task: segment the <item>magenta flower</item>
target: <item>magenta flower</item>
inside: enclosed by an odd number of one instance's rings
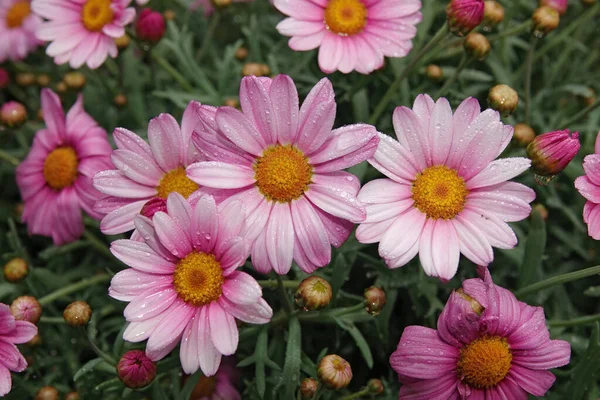
[[[540,6],[547,6],[553,8],[558,11],[560,15],[563,15],[566,11],[568,7],[568,0],[540,0],[539,3]]]
[[[158,42],[163,37],[165,30],[165,21],[163,15],[159,12],[155,11],[151,9],[145,8],[140,13],[136,26],[136,32],[139,39],[151,42]]]
[[[277,25],[278,31],[285,36],[290,36],[289,47],[296,51],[305,51],[319,48],[318,62],[322,71],[329,74],[337,70],[347,74],[354,70],[364,74],[368,74],[384,65],[384,57],[402,57],[407,55],[412,47],[412,40],[417,33],[415,25],[422,20],[420,0],[389,0],[383,1],[361,0],[274,0],[274,6],[288,17]]]
[[[379,243],[379,253],[391,269],[405,265],[418,253],[421,264],[427,275],[449,280],[456,274],[460,253],[479,265],[488,265],[493,259],[492,246],[507,249],[515,246],[518,239],[506,221],[518,221],[527,217],[532,209],[529,204],[535,197],[534,191],[524,185],[507,181],[529,168],[530,160],[526,158],[508,158],[496,160],[512,139],[513,127],[501,123],[499,113],[490,109],[481,112],[478,101],[469,97],[453,112],[446,98],[441,98],[435,103],[428,95],[418,95],[412,110],[406,107],[397,107],[394,113],[393,121],[398,141],[389,136],[381,134],[378,150],[368,162],[390,179],[378,179],[365,184],[357,198],[366,205],[367,219],[357,228],[356,237],[362,243]]]
[[[112,243],[111,250],[116,257],[132,268],[120,272],[113,277],[108,294],[116,299],[130,302],[123,314],[130,323],[123,336],[126,341],[139,342],[147,339],[146,355],[153,361],[159,360],[171,352],[181,342],[180,358],[184,372],[192,374],[200,367],[206,376],[214,375],[219,367],[221,356],[234,354],[238,344],[238,330],[235,318],[249,323],[260,324],[268,322],[273,312],[262,296],[261,287],[251,276],[235,269],[244,263],[248,255],[247,242],[240,235],[245,216],[244,206],[239,202],[232,202],[218,208],[212,196],[202,196],[193,208],[182,195],[174,192],[167,199],[167,213],[157,212],[151,220],[143,216],[136,216],[135,224],[144,242],[129,240],[118,240]]]
[[[580,148],[579,136],[578,132],[570,133],[568,129],[546,133],[538,136],[527,146],[527,153],[532,161],[532,168],[535,173],[542,176],[553,176],[561,172],[570,162],[575,156]]]
[[[242,400],[241,395],[237,389],[236,386],[240,378],[240,373],[235,367],[235,358],[231,357],[224,357],[218,371],[214,376],[201,376],[190,397],[190,400]]]
[[[186,176],[185,167],[203,159],[191,143],[192,131],[198,122],[197,113],[203,106],[196,102],[190,102],[183,115],[181,127],[170,114],[162,114],[150,121],[148,128],[149,144],[133,132],[123,128],[116,128],[113,135],[118,149],[112,153],[111,158],[116,169],[103,171],[94,177],[94,187],[107,196],[96,203],[95,210],[104,215],[100,227],[103,233],[108,235],[126,232],[134,229],[134,216],[138,214],[147,202],[152,201],[152,208],[157,205],[156,197],[166,199],[170,193],[176,192],[187,198],[198,190],[198,186]]]
[[[600,150],[600,130],[595,141],[595,150],[594,154],[587,155],[584,159],[583,166],[585,175],[577,178],[575,181],[575,186],[582,196],[586,198],[586,202],[583,211],[583,216],[584,220],[588,226],[588,235],[597,240],[600,240]]]
[[[0,36],[2,39],[0,42],[0,63],[10,60],[19,60],[23,59],[41,43],[35,36],[35,31],[42,23],[42,19],[31,12],[30,0],[2,0],[0,3]]]
[[[146,356],[145,352],[141,350],[130,350],[124,354],[119,361],[117,367],[117,373],[120,380],[129,388],[141,388],[146,386],[152,382],[156,376],[156,364]]]
[[[43,89],[41,96],[42,109],[46,128],[37,132],[28,156],[16,169],[16,179],[24,204],[22,219],[27,225],[29,233],[53,237],[54,245],[61,245],[79,238],[84,231],[81,209],[98,220],[102,216],[93,210],[93,205],[101,195],[92,185],[92,177],[99,171],[109,168],[111,148],[105,131],[83,110],[83,99],[81,95],[65,117],[59,97],[49,89]]]
[[[114,39],[123,36],[125,32],[125,26],[132,22],[135,16],[135,9],[128,6],[131,0],[55,0],[51,2],[44,0],[32,0],[31,7],[36,14],[48,20],[41,25],[36,31],[38,39],[52,42],[46,49],[47,55],[54,58],[55,64],[63,64],[68,62],[72,68],[78,68],[85,64],[92,70],[102,65],[108,56],[115,58],[118,52]]]
[[[10,371],[17,372],[22,372],[27,366],[27,362],[15,345],[29,342],[37,333],[37,327],[32,323],[25,321],[16,321],[12,315],[8,306],[0,303],[0,398],[11,391],[12,381]]]
[[[429,399],[455,399],[526,400],[529,394],[542,397],[555,381],[554,375],[547,370],[568,364],[570,360],[570,344],[562,340],[550,340],[543,309],[518,301],[510,291],[494,284],[487,268],[481,267],[479,271],[481,279],[470,279],[463,282],[462,289],[452,293],[437,322],[437,330],[419,326],[409,326],[405,328],[397,348],[390,358],[390,363],[402,383],[399,398],[406,400]]]
[[[446,10],[447,17],[449,26],[451,31],[459,36],[463,36],[469,33],[483,21],[484,13],[484,0],[450,0]]]
[[[262,274],[274,269],[278,274],[285,274],[290,270],[293,259],[307,273],[328,264],[331,258],[331,245],[338,247],[349,237],[353,222],[361,222],[365,216],[365,208],[356,198],[360,185],[358,178],[342,170],[365,160],[374,153],[378,142],[375,128],[369,125],[357,124],[332,130],[336,109],[333,89],[329,80],[323,79],[313,88],[300,108],[296,88],[290,76],[280,75],[273,79],[248,77],[241,80],[240,101],[243,112],[230,107],[222,107],[217,110],[203,109],[201,115],[206,133],[194,132],[193,141],[210,161],[197,163],[188,167],[188,174],[192,180],[205,187],[231,190],[221,194],[227,204],[238,200],[245,204],[248,211],[248,223],[241,235],[252,241],[252,261],[255,268]]]

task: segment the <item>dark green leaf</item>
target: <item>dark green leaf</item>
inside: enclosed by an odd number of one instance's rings
[[[273,397],[285,400],[293,399],[295,390],[298,384],[300,375],[301,357],[301,327],[297,317],[291,317],[289,324],[289,328],[284,366],[281,378],[280,380],[273,390]],[[283,386],[283,391],[278,390]]]

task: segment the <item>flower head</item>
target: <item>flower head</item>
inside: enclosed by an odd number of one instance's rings
[[[508,145],[514,129],[502,123],[497,112],[489,109],[481,112],[478,101],[468,97],[453,113],[447,100],[441,97],[436,103],[428,95],[419,95],[412,108],[398,107],[394,112],[393,121],[398,141],[381,133],[379,147],[369,163],[389,178],[370,181],[361,190],[357,199],[366,204],[367,218],[357,229],[356,236],[361,243],[379,242],[379,253],[390,268],[402,267],[418,254],[426,274],[448,280],[456,274],[460,253],[479,265],[488,265],[493,259],[492,247],[511,248],[517,244],[517,238],[506,222],[526,219],[531,209],[529,204],[535,197],[534,191],[524,185],[507,181],[529,168],[530,160],[526,158],[514,158],[496,159]]]
[[[239,371],[235,368],[235,358],[231,357],[225,357],[222,362],[217,372],[214,376],[201,376],[190,396],[190,400],[242,400],[241,395],[236,387],[240,377]]]
[[[470,398],[505,398],[508,392],[511,399],[528,399],[527,393],[542,397],[552,385],[555,379],[548,369],[566,365],[570,359],[570,344],[562,340],[550,340],[543,309],[531,306],[517,300],[511,292],[494,284],[487,268],[479,268],[481,278],[465,280],[461,289],[452,293],[437,322],[437,330],[419,326],[410,326],[405,328],[397,348],[390,358],[391,367],[397,372],[402,385],[399,398],[434,398],[447,399]]]
[[[119,378],[127,387],[136,389],[144,387],[151,383],[156,376],[156,372],[157,368],[155,363],[147,357],[143,350],[131,350],[123,354],[117,365],[117,373]]]
[[[450,0],[446,8],[447,19],[450,29],[455,35],[464,36],[470,32],[482,22],[484,15],[484,4],[483,0]]]
[[[42,23],[42,19],[37,15],[32,12],[31,7],[30,0],[4,0],[0,2],[0,36],[2,39],[2,46],[0,46],[0,63],[10,60],[22,60],[40,44],[40,41],[36,38],[35,33]]]
[[[578,132],[571,133],[567,128],[565,130],[546,133],[536,136],[534,140],[527,146],[527,153],[532,161],[532,168],[535,173],[542,176],[553,176],[561,172],[570,162],[576,155],[580,148],[579,136]]]
[[[586,198],[586,202],[583,210],[583,219],[588,224],[588,235],[597,240],[600,240],[600,218],[598,218],[600,211],[600,132],[599,130],[596,140],[594,153],[586,156],[583,163],[583,167],[585,175],[577,178],[575,181],[575,186],[582,196]]]
[[[313,275],[303,280],[298,287],[295,293],[295,300],[297,305],[304,310],[317,310],[327,306],[330,302],[332,297],[332,288],[328,281],[318,276]]]
[[[27,111],[24,105],[18,102],[14,101],[9,101],[4,103],[0,109],[0,121],[4,124],[9,127],[17,127],[23,124],[27,119]]]
[[[274,270],[279,274],[287,274],[294,260],[308,274],[331,261],[331,245],[338,247],[349,237],[353,222],[361,222],[365,216],[364,207],[356,198],[360,184],[358,178],[342,170],[365,160],[373,154],[378,142],[375,128],[369,125],[357,124],[332,130],[336,107],[333,90],[329,80],[323,78],[311,91],[300,108],[296,88],[290,77],[280,74],[275,79],[247,77],[242,80],[240,92],[241,111],[228,107],[222,107],[217,110],[203,109],[200,115],[204,123],[204,132],[195,132],[193,138],[197,147],[211,161],[192,164],[187,170],[191,179],[201,185],[209,188],[230,190],[219,194],[226,204],[239,200],[247,206],[249,221],[241,235],[252,241],[252,261],[255,268],[262,273]]]
[[[136,26],[136,32],[138,37],[142,40],[154,43],[160,41],[164,34],[165,30],[165,21],[163,15],[159,12],[146,8],[140,13]]]
[[[381,2],[362,0],[325,0],[321,1],[301,0],[274,0],[274,6],[288,17],[277,25],[278,31],[285,36],[290,36],[289,47],[296,51],[304,51],[319,48],[318,62],[322,71],[328,74],[338,70],[345,74],[355,70],[365,75],[383,66],[384,57],[405,57],[412,48],[412,40],[416,34],[416,24],[422,20],[420,0],[390,0]]]
[[[568,0],[539,0],[539,6],[547,6],[553,8],[558,11],[560,15],[562,15],[566,12],[568,5]]]
[[[321,382],[327,386],[335,390],[338,390],[348,386],[353,376],[352,370],[350,365],[346,360],[339,356],[334,354],[324,356],[318,366],[317,373]]]
[[[83,99],[80,95],[70,111],[65,115],[58,96],[49,89],[43,89],[41,97],[43,116],[47,128],[37,131],[29,155],[16,169],[16,180],[25,204],[22,219],[27,224],[29,233],[51,236],[57,246],[77,239],[83,232],[82,209],[94,218],[100,219],[100,214],[91,209],[101,194],[93,188],[91,178],[99,171],[109,168],[111,148],[106,133],[83,109]]]

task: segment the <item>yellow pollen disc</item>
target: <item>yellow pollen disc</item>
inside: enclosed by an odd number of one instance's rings
[[[472,387],[479,389],[491,388],[503,380],[506,376],[511,368],[512,354],[506,340],[500,337],[482,337],[472,342],[461,349],[457,369],[459,378]]]
[[[437,219],[441,218],[446,219],[451,219],[463,210],[468,192],[465,182],[456,171],[445,166],[440,165],[427,168],[417,175],[412,187],[413,198],[416,207],[430,218]]]
[[[43,175],[46,182],[52,189],[60,190],[73,184],[78,176],[78,161],[76,151],[71,147],[59,147],[52,151],[45,159],[43,169]]]
[[[367,23],[367,9],[361,0],[330,0],[325,10],[324,17],[326,26],[333,32],[342,35],[352,35],[361,32]]]
[[[257,159],[254,165],[256,184],[261,192],[267,199],[280,202],[289,202],[300,197],[308,188],[312,177],[312,168],[307,159],[301,151],[292,146],[275,145],[270,147],[264,151],[263,156]]]
[[[177,168],[177,169],[170,171],[163,176],[157,187],[157,195],[165,200],[171,192],[176,192],[187,198],[199,188],[198,185],[187,177],[185,169],[182,167]]]
[[[193,252],[189,254],[178,262],[173,275],[173,284],[180,298],[186,302],[195,306],[202,306],[210,303],[218,299],[222,293],[222,287],[224,280],[221,267],[214,255],[210,254]]]
[[[31,12],[30,5],[28,1],[21,1],[14,4],[8,11],[6,15],[6,26],[10,29],[20,27],[23,23],[25,19],[29,16]]]
[[[83,23],[87,30],[95,32],[101,31],[104,26],[112,22],[114,17],[113,9],[112,11],[111,6],[112,0],[87,0],[83,6],[82,15]]]

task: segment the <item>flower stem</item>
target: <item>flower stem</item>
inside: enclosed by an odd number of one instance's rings
[[[269,279],[271,280],[258,280],[259,285],[263,288],[275,289],[275,288],[279,287],[279,282],[276,280]],[[301,282],[302,281],[292,280],[282,280],[282,283],[285,288],[290,289],[296,289],[297,287]]]
[[[113,259],[114,256],[112,254],[106,244],[99,239],[89,231],[85,230],[83,234],[84,237],[89,241],[92,246],[102,254],[106,256],[110,259]]]
[[[281,293],[281,295],[284,299],[284,306],[287,313],[287,314],[291,314],[294,310],[293,304],[292,303],[290,299],[289,293],[288,293],[283,280],[280,275],[277,275],[277,281],[279,289]]]
[[[515,292],[516,296],[521,298],[529,294],[537,292],[551,287],[557,285],[581,279],[591,276],[600,274],[600,265],[573,272],[564,274],[547,279],[525,287]]]
[[[530,125],[531,109],[531,88],[532,74],[533,64],[535,53],[535,49],[538,39],[535,35],[531,35],[531,39],[526,61],[525,86],[525,122]]]
[[[300,322],[329,322],[334,320],[334,318],[340,317],[344,315],[351,314],[357,311],[364,310],[366,303],[363,301],[353,306],[324,311],[302,313],[297,316]]]
[[[107,274],[101,274],[72,284],[57,290],[43,297],[38,300],[41,305],[47,305],[58,299],[62,297],[78,291],[87,287],[100,283],[108,282],[111,278],[111,276]]]
[[[8,163],[16,167],[16,165],[17,167],[20,163],[19,159],[0,149],[0,160],[6,161]]]
[[[196,55],[196,62],[199,63],[205,54],[209,47],[210,43],[219,24],[221,19],[220,12],[215,12],[212,16],[209,25],[205,34],[203,42],[201,47],[198,51]]]
[[[468,56],[465,52],[458,66],[455,70],[454,74],[450,77],[438,91],[434,97],[436,99],[446,94],[447,91],[450,87],[458,78],[463,69],[471,62],[473,58]]]
[[[578,121],[586,116],[591,112],[597,108],[600,107],[600,100],[598,100],[592,104],[575,115],[573,117],[563,124],[562,124],[565,128],[574,123]]]
[[[86,328],[82,326],[82,335],[85,336],[91,347],[94,352],[101,358],[108,363],[113,366],[116,366],[117,363],[115,359],[111,356],[100,349],[94,342],[90,336]]]
[[[156,54],[156,52],[152,51],[152,57],[154,61],[155,61],[181,85],[185,90],[189,92],[193,92],[194,90],[190,83],[186,80],[184,76],[179,73],[171,64],[161,56]]]
[[[366,395],[369,394],[370,390],[368,388],[364,388],[364,389],[349,395],[342,398],[340,399],[343,400],[351,400],[361,398],[361,397]]]
[[[501,32],[495,35],[491,35],[488,39],[490,42],[506,37],[519,34],[529,30],[530,28],[531,30],[531,22],[532,21],[528,20],[510,29],[504,30]]]
[[[42,316],[39,321],[40,323],[57,324],[63,324],[65,323],[64,318],[60,317],[48,317]]]
[[[547,322],[550,327],[570,327],[574,326],[583,325],[595,322],[600,320],[600,314],[593,314],[595,315],[590,315],[576,318],[568,320],[553,320]]]

